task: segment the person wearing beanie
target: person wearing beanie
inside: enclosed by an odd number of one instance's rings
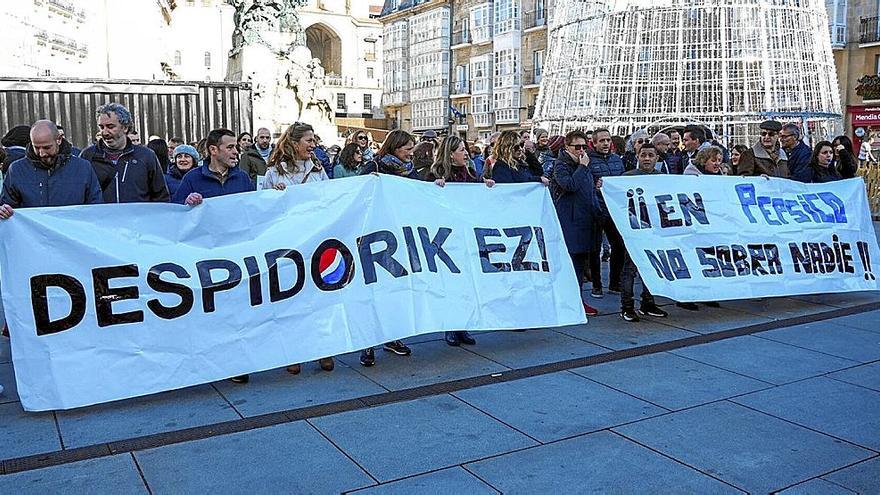
[[[553,137],[547,136],[547,149],[540,152],[539,157],[544,171],[544,175],[550,177],[560,149],[564,146],[565,142],[564,136],[558,135],[551,136]]]
[[[25,125],[12,127],[0,140],[0,144],[5,148],[6,156],[2,163],[2,173],[7,173],[10,165],[15,161],[24,157],[26,153],[26,149],[30,142],[30,127]]]
[[[169,194],[174,195],[183,179],[184,175],[194,168],[198,167],[200,157],[198,152],[195,147],[185,144],[177,146],[173,152],[174,161],[169,167],[165,175],[165,179],[169,190]]]

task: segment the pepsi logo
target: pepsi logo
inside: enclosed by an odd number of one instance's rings
[[[311,265],[312,278],[319,289],[326,291],[332,291],[341,289],[350,283],[354,275],[354,261],[351,252],[341,241],[334,239],[328,239],[321,243],[315,251]]]

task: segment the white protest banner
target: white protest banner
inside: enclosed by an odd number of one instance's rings
[[[602,192],[612,217],[643,280],[652,293],[683,302],[714,301],[788,295],[869,290],[879,290],[876,267],[880,256],[862,179],[854,179],[823,184],[805,184],[780,178],[647,175],[603,178]]]
[[[169,390],[345,353],[418,334],[448,330],[482,330],[545,327],[585,322],[578,287],[550,196],[541,185],[448,184],[442,189],[430,183],[385,176],[366,176],[210,199],[193,209],[182,205],[122,204],[17,210],[12,219],[0,222],[2,294],[11,331],[13,359],[21,402],[26,410],[64,409]]]

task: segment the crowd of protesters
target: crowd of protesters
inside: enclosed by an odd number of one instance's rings
[[[368,174],[386,174],[432,182],[440,188],[449,183],[483,183],[487,188],[499,183],[536,183],[549,187],[573,267],[580,284],[591,283],[590,297],[598,299],[608,294],[620,294],[620,315],[626,322],[639,322],[640,316],[667,317],[643,284],[637,313],[634,303],[634,282],[638,272],[610,215],[601,192],[603,178],[624,175],[680,174],[701,176],[730,175],[777,177],[809,183],[819,183],[854,177],[857,167],[878,163],[871,150],[872,136],[866,138],[857,154],[846,135],[808,147],[799,126],[770,120],[760,124],[760,138],[754,143],[723,147],[711,130],[697,125],[665,129],[652,134],[642,128],[625,137],[613,135],[608,129],[574,130],[561,137],[541,129],[496,132],[484,143],[469,143],[456,135],[441,137],[431,130],[417,137],[399,129],[389,132],[382,143],[371,143],[367,131],[351,132],[343,146],[325,147],[310,125],[295,122],[273,143],[271,130],[261,127],[255,133],[216,129],[199,141],[187,143],[181,138],[151,136],[145,147],[133,126],[132,115],[126,107],[111,102],[96,109],[96,140],[80,151],[64,138],[64,128],[46,119],[13,128],[3,137],[0,151],[2,191],[0,198],[0,220],[9,220],[17,208],[136,202],[174,202],[196,207],[206,198],[265,189],[284,190],[298,185]],[[444,341],[453,346],[477,343],[467,331],[446,332]],[[401,340],[383,344],[385,350],[404,357],[412,352]],[[374,348],[361,351],[360,363],[365,366],[375,365]],[[321,368],[330,372],[335,366],[332,356],[318,360]],[[580,294],[586,316],[599,314]],[[602,281],[602,261],[609,261],[608,285]],[[684,310],[699,310],[697,303],[677,303]],[[301,372],[300,363],[286,367],[292,375]],[[230,378],[240,384],[248,381],[247,375]]]

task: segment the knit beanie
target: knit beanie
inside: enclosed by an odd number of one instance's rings
[[[20,125],[12,128],[0,139],[0,144],[6,147],[16,146],[27,147],[30,142],[29,131],[30,133],[30,127],[26,125]]]
[[[176,147],[173,152],[173,157],[176,158],[180,154],[186,154],[191,156],[195,165],[198,166],[199,162],[201,159],[198,152],[195,147],[185,144],[181,144]]]

